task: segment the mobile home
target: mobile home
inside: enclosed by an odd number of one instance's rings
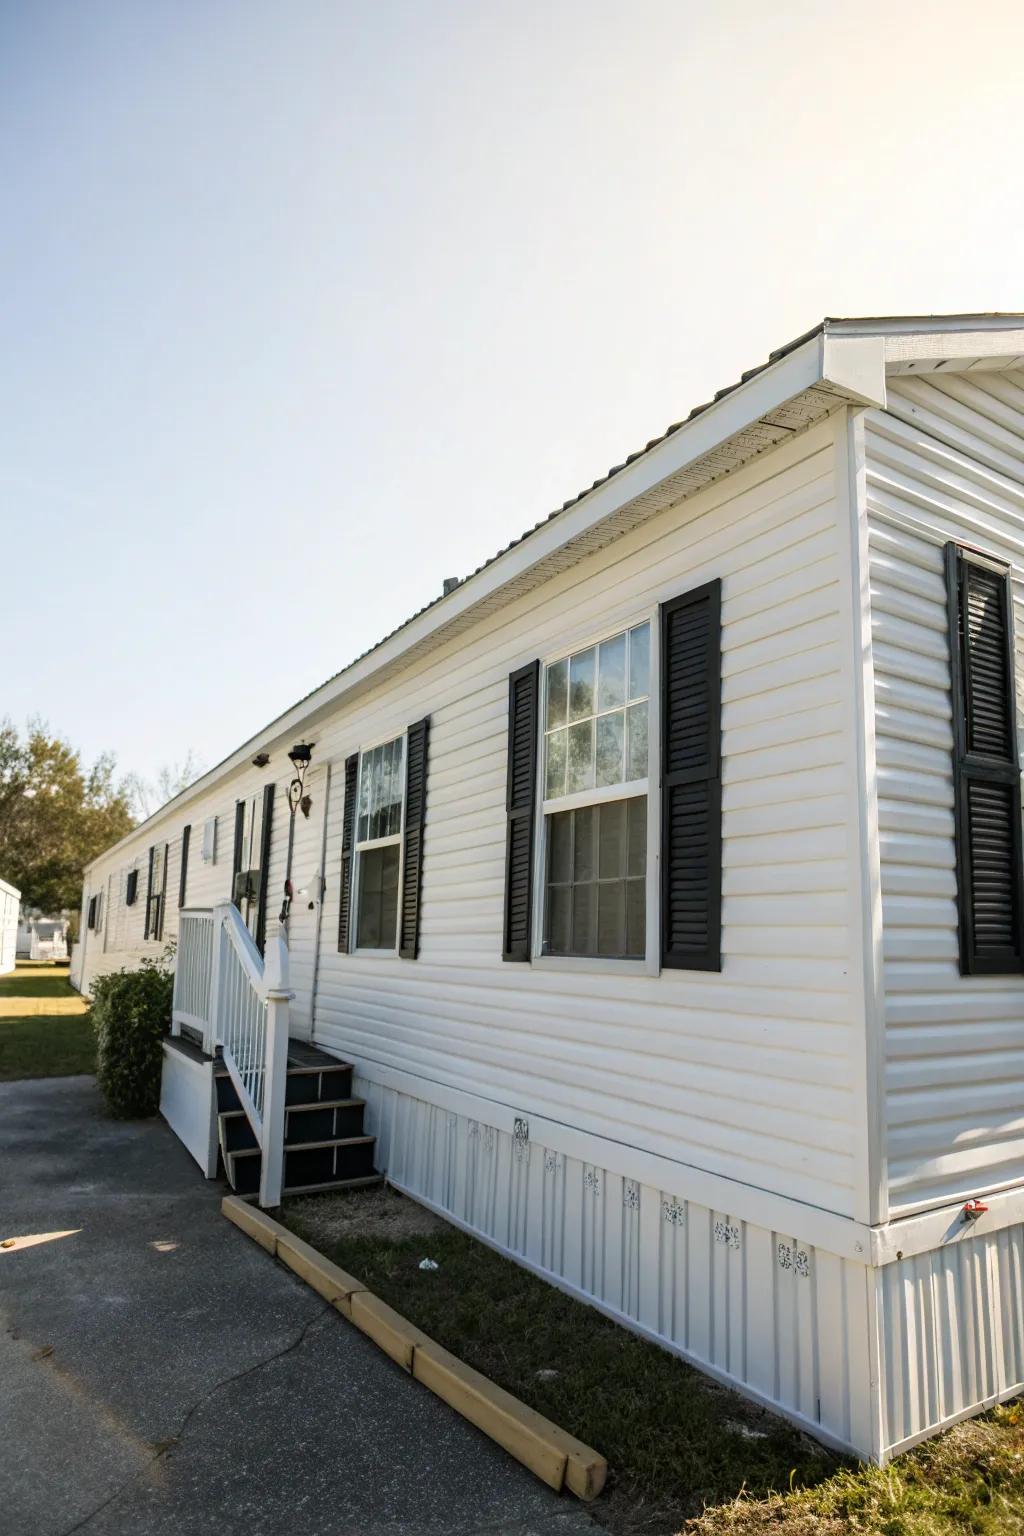
[[[16,964],[16,954],[20,900],[20,892],[11,885],[0,879],[0,976],[14,971]]]
[[[164,1112],[209,1175],[220,1147],[229,1176],[273,1204],[284,1187],[327,1187],[383,1172],[393,1184],[632,1328],[784,1413],[824,1440],[878,1460],[1020,1389],[1024,1376],[1024,915],[1019,740],[1024,554],[1024,315],[827,321],[780,351],[552,514],[270,725],[88,868],[83,893],[81,983],[177,943],[174,1033],[165,1050]],[[330,1112],[313,1156],[299,1096]]]

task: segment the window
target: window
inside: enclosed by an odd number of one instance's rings
[[[203,823],[202,847],[201,856],[204,863],[216,863],[216,845],[217,817],[210,817]]]
[[[160,940],[163,935],[164,901],[166,881],[167,844],[152,845],[149,854],[149,866],[147,888],[147,901],[145,917],[144,939]]]
[[[355,834],[356,886],[355,923],[355,949],[396,950],[398,942],[398,920],[405,779],[405,736],[360,753]]]
[[[87,929],[94,930],[96,926],[97,903],[98,899],[95,895],[89,899],[87,913]]]
[[[643,959],[646,952],[647,817],[649,755],[650,624],[645,622],[548,664],[543,671],[543,880],[542,950],[549,955]]]
[[[125,905],[130,906],[134,905],[137,898],[138,874],[138,869],[132,869],[127,876],[125,892]]]
[[[103,892],[99,892],[95,899],[95,912],[93,925],[96,931],[101,931],[103,926],[104,897]]]

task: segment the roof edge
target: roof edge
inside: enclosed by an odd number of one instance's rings
[[[824,384],[841,402],[885,406],[886,338],[926,335],[990,334],[1024,329],[1024,313],[928,317],[828,318],[771,354],[768,362],[752,370],[656,438],[465,578],[455,589],[433,601],[332,677],[282,713],[90,863],[84,873],[149,828],[153,829],[245,764],[255,751],[280,745],[280,737],[299,733],[431,634],[438,634],[562,545],[627,506],[633,500],[806,389]]]

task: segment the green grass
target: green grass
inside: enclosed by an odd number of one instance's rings
[[[95,1072],[96,1060],[95,1039],[90,1016],[85,1015],[40,1015],[18,1018],[0,1017],[0,1081],[41,1077],[62,1076]]]
[[[94,1032],[89,1014],[80,1012],[44,1013],[31,1011],[47,999],[68,1000],[68,1005],[81,1002],[69,983],[67,966],[20,963],[15,972],[0,979],[0,1081],[95,1072],[96,1060]],[[18,1000],[24,1000],[27,1009],[23,1014],[15,1011]]]
[[[855,1532],[883,1536],[1012,1536],[1024,1532],[1024,1416],[1019,1399],[982,1417],[962,1424],[896,1460],[887,1468],[862,1467],[843,1471],[814,1489],[763,1499],[743,1497],[707,1513],[687,1528],[695,1536],[840,1536]]]
[[[37,968],[29,964],[20,963],[14,973],[0,977],[0,998],[17,997],[34,998],[75,996],[68,979],[68,966],[41,965]]]
[[[302,1205],[284,1205],[286,1222],[456,1355],[607,1456],[610,1468],[609,1490],[593,1511],[617,1532],[675,1533],[684,1519],[747,1488],[756,1497],[782,1487],[811,1485],[833,1474],[842,1463],[792,1427],[566,1295],[453,1227],[392,1242],[373,1236],[348,1236],[327,1244],[302,1216]],[[439,1263],[438,1271],[423,1272],[417,1266],[425,1255]]]
[[[462,1359],[604,1454],[610,1463],[609,1488],[591,1508],[596,1519],[620,1536],[818,1536],[1023,1536],[1024,1530],[1024,1406],[1018,1401],[939,1436],[883,1469],[856,1465],[819,1447],[786,1423],[570,1298],[446,1223],[421,1235],[405,1236],[402,1207],[415,1214],[414,1204],[391,1192],[383,1196],[343,1195],[285,1203],[284,1221]],[[436,1272],[418,1269],[423,1256],[439,1263]]]

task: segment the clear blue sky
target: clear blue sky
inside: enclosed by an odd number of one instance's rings
[[[6,0],[0,7],[0,559],[4,645],[0,714],[41,713],[90,757],[105,746],[146,776],[192,749],[209,765],[508,540],[821,315],[1024,308],[1024,117],[1020,110],[1024,9],[1013,0],[905,2],[621,0],[362,0]]]

